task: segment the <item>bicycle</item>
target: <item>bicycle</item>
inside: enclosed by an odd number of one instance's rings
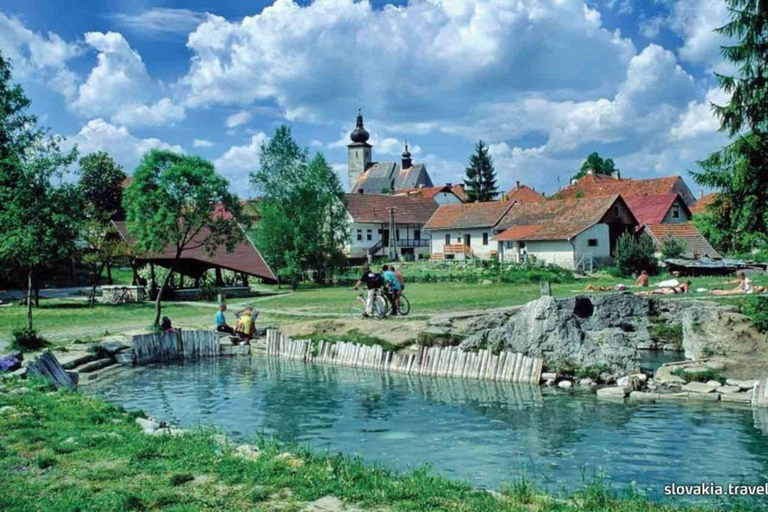
[[[377,320],[381,320],[387,314],[387,303],[380,291],[377,288],[374,293],[372,308],[371,307],[372,313],[370,316]],[[363,318],[367,316],[366,298],[363,292],[360,292],[353,300],[350,309],[353,318]]]
[[[407,316],[410,311],[410,304],[408,300],[401,291],[398,300],[398,313],[403,316]],[[390,316],[393,312],[393,303],[392,298],[390,293],[385,293],[387,309],[385,313]]]

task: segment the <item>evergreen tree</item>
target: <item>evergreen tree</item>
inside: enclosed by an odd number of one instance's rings
[[[592,152],[582,164],[580,171],[570,178],[571,180],[583,178],[590,169],[596,174],[605,175],[611,175],[615,172],[619,171],[614,162],[611,158],[603,158],[596,152]]]
[[[475,152],[469,157],[469,165],[466,169],[465,189],[470,202],[480,201],[481,202],[492,201],[498,194],[497,179],[492,157],[489,153],[489,149],[481,139],[475,146]]]
[[[720,87],[731,96],[726,105],[712,105],[713,112],[720,118],[720,129],[733,139],[731,143],[699,163],[701,171],[691,173],[698,184],[715,189],[718,193],[715,200],[697,220],[699,227],[720,250],[740,252],[768,245],[768,0],[726,0],[730,14],[730,21],[715,31],[736,43],[721,48],[724,58],[737,65],[737,76],[716,75]]]

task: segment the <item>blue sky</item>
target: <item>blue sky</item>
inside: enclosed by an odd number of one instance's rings
[[[356,2],[349,0],[287,1],[228,1],[0,0],[0,49],[14,61],[16,79],[24,86],[41,121],[84,152],[107,150],[131,173],[142,153],[154,147],[166,147],[211,158],[238,194],[249,196],[248,173],[258,164],[258,147],[282,122],[290,125],[299,144],[324,153],[343,179],[346,174],[346,144],[360,106],[374,145],[374,160],[397,160],[407,137],[416,161],[425,162],[435,182],[458,182],[477,139],[490,143],[502,189],[511,188],[517,179],[551,194],[570,177],[592,150],[615,159],[624,176],[643,177],[685,174],[710,153],[726,142],[708,105],[727,101],[714,82],[713,71],[729,72],[718,51],[723,41],[711,30],[728,20],[723,0],[604,0],[586,2],[574,0],[428,0]]]

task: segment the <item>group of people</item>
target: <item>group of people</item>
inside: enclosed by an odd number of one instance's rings
[[[393,306],[392,313],[393,316],[399,314],[399,299],[405,288],[405,281],[402,272],[393,265],[383,265],[380,273],[373,272],[368,264],[364,264],[362,268],[362,274],[356,283],[353,288],[356,292],[360,286],[364,284],[367,290],[365,315],[368,316],[372,315],[373,301],[376,295],[377,291],[382,289],[389,299]]]
[[[717,289],[707,292],[713,295],[722,296],[761,293],[768,291],[765,286],[756,286],[752,280],[746,276],[745,272],[739,271],[734,281],[727,281],[723,284],[736,284],[736,288],[724,290]],[[688,280],[682,283],[675,279],[671,279],[657,284],[655,289],[636,292],[639,295],[663,295],[686,294],[691,292],[692,281]],[[584,291],[625,291],[628,287],[622,284],[611,286],[598,286],[589,284],[585,287]],[[635,287],[648,288],[650,285],[650,277],[647,271],[642,271],[635,281]]]
[[[215,330],[221,333],[225,333],[238,336],[244,345],[248,345],[255,334],[255,320],[259,314],[250,305],[236,314],[237,322],[234,328],[227,324],[225,316],[227,305],[223,303],[219,305],[219,309],[215,316]]]

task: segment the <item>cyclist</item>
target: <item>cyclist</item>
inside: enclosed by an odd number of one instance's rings
[[[404,291],[405,287],[405,280],[403,275],[401,271],[393,265],[392,264],[391,269],[397,278],[397,279],[400,284],[401,290],[401,295]]]
[[[399,296],[402,290],[402,287],[394,271],[387,265],[383,265],[382,270],[382,275],[390,297],[393,308],[392,309],[392,316],[399,314]]]
[[[373,302],[376,292],[383,284],[383,280],[381,274],[372,272],[368,264],[364,264],[362,268],[363,273],[354,286],[353,290],[357,291],[361,284],[365,284],[367,289],[367,294],[365,303],[366,307],[365,316],[369,316],[372,315],[373,306]]]

